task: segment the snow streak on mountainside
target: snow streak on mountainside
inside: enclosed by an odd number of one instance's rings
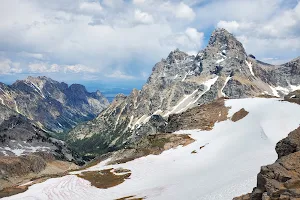
[[[73,172],[69,175],[59,178],[51,179],[39,184],[30,187],[28,191],[5,199],[5,200],[30,199],[40,199],[89,200],[98,199],[109,200],[132,196],[154,200],[182,199],[209,200],[229,200],[246,192],[256,185],[256,176],[261,166],[275,161],[277,157],[275,150],[275,144],[299,126],[300,114],[300,105],[293,103],[286,102],[276,99],[248,98],[244,99],[226,100],[224,105],[229,108],[228,120],[216,123],[212,131],[190,130],[181,130],[180,133],[189,134],[197,141],[187,146],[169,150],[157,156],[152,155],[122,164],[112,165],[105,165],[109,160],[104,161],[99,164],[83,171],[95,171],[120,167],[131,170],[131,177],[123,183],[117,186],[106,189],[98,189],[92,186],[89,182],[74,175],[82,172]],[[235,122],[229,119],[242,108],[249,113],[245,117]]]
[[[118,95],[111,105],[94,120],[78,126],[69,133],[69,142],[76,149],[84,153],[104,153],[108,151],[121,148],[147,134],[155,133],[156,129],[149,121],[153,115],[160,115],[165,118],[172,114],[180,113],[188,109],[214,100],[220,97],[239,98],[243,98],[257,96],[264,94],[281,97],[300,86],[300,57],[290,62],[283,65],[277,66],[267,64],[254,59],[254,56],[248,56],[242,45],[234,36],[223,29],[217,29],[211,35],[208,46],[197,54],[197,56],[191,56],[178,50],[172,51],[165,60],[164,58],[154,66],[153,71],[147,82],[140,91],[134,89],[128,97],[122,95]]]

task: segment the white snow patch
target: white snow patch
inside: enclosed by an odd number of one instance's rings
[[[223,91],[223,90],[227,84],[228,82],[231,78],[229,75],[226,79],[224,84],[222,88],[221,89],[221,93],[224,98],[226,95]]]
[[[180,147],[166,151],[159,155],[150,155],[122,164],[105,166],[105,161],[84,171],[91,171],[122,167],[131,170],[132,174],[130,178],[120,185],[106,189],[99,189],[92,186],[89,182],[74,175],[69,175],[59,178],[53,178],[46,181],[29,187],[27,191],[10,197],[2,198],[6,200],[26,200],[39,199],[48,200],[53,199],[76,200],[96,200],[100,198],[104,200],[115,199],[132,195],[139,197],[145,197],[150,200],[174,199],[205,200],[228,200],[246,193],[256,186],[256,178],[261,166],[272,163],[278,158],[274,148],[277,142],[299,126],[300,110],[300,105],[280,101],[276,99],[251,98],[247,99],[227,100],[225,104],[230,107],[229,116],[231,116],[237,111],[243,108],[249,112],[247,116],[235,123],[229,120],[217,123],[212,131],[186,130],[178,133],[190,134],[196,141],[188,146]],[[197,150],[197,154],[191,154],[192,150]],[[200,150],[199,147],[208,144]]]
[[[37,85],[30,81],[31,85],[35,87],[33,87],[44,99],[45,97],[41,90]]]
[[[276,88],[275,88],[271,86],[269,86],[272,91],[272,95],[277,97],[281,97],[280,96],[277,91]]]
[[[296,86],[297,85],[289,85],[289,86],[291,89],[291,91],[300,90],[300,85]]]
[[[16,100],[14,100],[15,106],[15,108],[16,112],[20,113],[20,112],[18,108],[18,106]]]
[[[250,64],[246,59],[245,61],[246,63],[249,68],[251,74],[255,77],[252,66],[252,65],[251,61]]]
[[[206,81],[202,83],[205,87],[204,91],[199,92],[199,93],[197,96],[198,89],[193,92],[192,94],[186,95],[184,97],[177,105],[173,107],[173,109],[165,114],[164,115],[165,118],[171,114],[178,113],[180,113],[186,110],[195,104],[201,97],[204,94],[208,91],[209,91],[211,87],[217,80],[219,76],[217,76],[213,78]]]
[[[50,147],[40,146],[35,146],[37,147],[31,146],[22,146],[21,144],[17,144],[18,147],[19,145],[19,148],[7,147],[0,147],[0,151],[2,148],[2,152],[7,151],[14,153],[16,156],[20,156],[28,153],[31,153],[39,151],[46,151],[51,148]],[[5,153],[8,157],[8,154],[6,152]]]
[[[218,60],[217,59],[216,64],[218,64],[224,61],[226,59],[222,58]]]
[[[23,187],[21,186],[26,186],[32,184],[33,182],[34,181],[29,181],[29,182],[19,185],[19,186]]]
[[[278,91],[280,91],[284,94],[288,94],[291,90],[290,90],[286,88],[280,87],[282,86],[278,86],[274,88]]]
[[[4,101],[1,97],[0,99],[2,104],[5,105]]]

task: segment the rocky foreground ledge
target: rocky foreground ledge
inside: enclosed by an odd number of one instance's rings
[[[277,143],[276,147],[276,151],[278,155],[277,161],[273,164],[261,167],[261,171],[259,173],[257,177],[257,186],[253,189],[252,193],[247,194],[239,197],[234,198],[233,200],[300,200],[300,125],[296,130],[292,131],[287,137]],[[300,104],[300,91],[298,90],[286,96],[285,100],[296,103]]]

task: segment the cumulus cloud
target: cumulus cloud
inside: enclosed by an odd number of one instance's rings
[[[77,0],[59,0],[45,1],[31,0],[27,1],[17,0],[3,0],[0,9],[0,38],[6,38],[0,41],[1,57],[7,58],[12,63],[20,63],[18,68],[11,63],[8,70],[7,64],[1,69],[1,73],[18,69],[24,72],[43,73],[55,73],[59,74],[72,73],[80,73],[91,74],[101,77],[114,77],[139,76],[143,73],[150,73],[154,63],[167,56],[171,50],[178,48],[193,54],[205,46],[203,41],[209,38],[212,28],[223,27],[229,30],[243,42],[248,52],[255,54],[257,58],[278,58],[277,60],[288,59],[299,55],[300,39],[300,7],[299,2],[292,0],[235,0],[219,1],[189,0],[185,1],[177,0],[103,0],[99,1]],[[256,12],[261,9],[265,12]]]
[[[136,11],[135,9],[134,16],[137,23],[148,24],[154,23],[152,22],[154,21],[152,15],[149,14],[145,12],[141,12],[143,11],[137,9]]]
[[[290,8],[282,10],[277,10],[277,14],[268,18],[268,19],[256,21],[252,18],[236,20],[232,21],[226,21],[222,20],[217,23],[217,27],[225,28],[229,31],[235,34],[239,40],[243,43],[245,47],[248,52],[258,54],[262,60],[266,61],[270,61],[277,64],[281,61],[286,61],[295,57],[299,55],[300,49],[300,1],[294,8]],[[264,59],[266,57],[277,57],[277,59],[268,60]],[[282,57],[279,60],[278,57]]]
[[[22,71],[23,70],[19,67],[20,65],[20,63],[16,63],[11,61],[10,59],[0,59],[0,74],[4,74],[17,73],[21,73]]]
[[[194,44],[190,41],[200,40],[191,33],[185,33],[188,27],[192,27],[190,23],[196,17],[193,9],[188,5],[180,1],[148,0],[137,0],[131,1],[117,0],[87,1],[83,0],[43,1],[31,0],[25,2],[21,0],[4,0],[0,9],[0,37],[6,39],[0,41],[4,56],[16,62],[22,62],[21,68],[24,72],[41,73],[52,73],[85,71],[85,73],[97,73],[102,77],[116,70],[116,66],[120,66],[132,76],[139,76],[143,72],[150,72],[155,62],[166,56],[180,43],[180,48],[198,52],[199,41]],[[175,37],[173,35],[184,35],[185,39],[181,41],[175,40],[170,40],[168,45],[163,45],[162,40]],[[56,63],[59,67],[53,66],[47,63]]]
[[[174,11],[175,15],[177,18],[181,18],[189,20],[193,20],[194,19],[196,15],[193,10],[193,9],[189,7],[189,6],[182,2],[177,6],[176,5],[176,9]]]
[[[174,48],[178,47],[179,48],[182,50],[190,52],[191,54],[195,54],[193,53],[198,52],[194,50],[199,50],[202,46],[204,37],[204,33],[202,32],[198,32],[196,29],[188,27],[184,32],[177,34],[172,35],[167,37],[162,40],[161,41],[162,45],[172,46]]]

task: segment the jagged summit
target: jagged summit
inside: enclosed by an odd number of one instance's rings
[[[233,34],[229,33],[226,29],[222,28],[217,28],[211,35],[208,43],[208,47],[212,47],[220,49],[221,51],[226,50],[224,51],[233,50],[240,51],[245,54],[245,50],[242,44],[237,40]]]

